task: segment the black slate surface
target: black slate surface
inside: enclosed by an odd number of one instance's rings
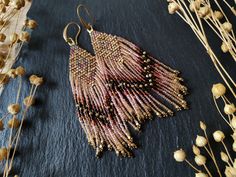
[[[20,59],[16,65],[22,65],[26,67],[29,73],[36,73],[42,75],[46,81],[45,85],[39,89],[37,95],[39,103],[30,113],[27,119],[27,123],[22,136],[19,149],[19,154],[16,159],[15,168],[20,177],[126,177],[190,177],[195,175],[191,169],[182,164],[177,164],[172,158],[174,150],[179,147],[184,147],[190,154],[192,141],[200,131],[198,127],[200,120],[204,120],[211,127],[209,131],[216,129],[226,129],[225,124],[216,111],[212,100],[210,91],[212,84],[221,81],[203,47],[186,24],[176,15],[169,15],[167,11],[167,2],[162,0],[82,0],[78,1],[70,0],[36,0],[33,4],[29,13],[29,17],[36,19],[40,27],[34,31],[29,46],[24,46],[21,56],[25,59]],[[76,117],[74,104],[68,78],[68,64],[69,48],[62,38],[62,31],[66,23],[73,20],[78,22],[76,7],[80,2],[90,7],[96,19],[95,29],[122,36],[135,43],[165,63],[181,71],[191,94],[186,98],[190,104],[191,109],[186,111],[178,112],[174,118],[164,119],[156,119],[145,124],[141,134],[134,134],[136,142],[141,146],[135,151],[135,158],[131,159],[118,158],[114,153],[106,152],[101,159],[96,159],[94,150],[88,145],[83,132]],[[13,92],[16,86],[14,82],[7,86],[2,96],[1,111],[5,111],[8,103],[14,100]],[[230,57],[219,52],[227,69],[231,71],[231,75],[235,76],[235,66]],[[88,35],[84,30],[80,37],[80,45],[92,52]],[[214,35],[210,36],[216,48],[219,44]],[[27,95],[28,86],[24,86],[24,91]]]

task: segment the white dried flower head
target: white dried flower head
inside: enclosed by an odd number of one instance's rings
[[[210,12],[210,7],[206,5],[207,6],[200,7],[199,11],[198,12],[199,17],[203,18],[207,16]]]
[[[222,96],[226,93],[226,88],[223,84],[219,83],[215,84],[214,83],[211,90],[213,95],[216,99],[217,99]]]
[[[207,143],[207,139],[205,137],[197,135],[196,141],[195,142],[198,147],[204,147]]]
[[[235,153],[236,151],[236,141],[234,141],[233,145],[232,143],[232,148]]]
[[[186,154],[184,150],[182,149],[175,151],[174,154],[174,158],[177,162],[181,162],[185,161],[186,158]]]
[[[221,157],[222,161],[223,161],[227,163],[229,160],[229,159],[226,153],[222,152],[220,153]]]
[[[204,132],[206,129],[206,124],[201,121],[200,122],[200,127]]]
[[[8,121],[8,127],[11,128],[15,129],[19,127],[20,125],[20,120],[19,120],[14,116],[13,118]]]
[[[226,177],[236,177],[236,169],[232,167],[227,166],[225,170],[225,173]]]
[[[214,11],[214,15],[216,19],[217,18],[219,20],[221,20],[223,18],[223,14],[219,11],[215,10],[217,11]]]
[[[225,53],[229,52],[230,48],[225,42],[222,42],[221,49],[224,53]]]
[[[234,114],[231,120],[231,125],[235,130],[236,128],[236,116]]]
[[[194,154],[196,155],[200,155],[200,150],[197,146],[193,145],[192,149]]]
[[[180,9],[179,4],[178,6],[177,2],[170,2],[168,6],[168,10],[170,14],[174,14],[176,12]]]
[[[225,114],[230,115],[234,114],[236,110],[235,106],[232,102],[231,104],[227,104],[224,106],[224,110]]]
[[[196,164],[199,166],[201,166],[205,164],[206,164],[206,157],[202,155],[198,155],[194,157],[196,158],[194,159]]]
[[[195,177],[208,177],[208,175],[204,173],[200,173],[202,172],[198,173],[195,173]]]
[[[213,137],[216,142],[220,142],[223,141],[223,140],[225,137],[224,133],[222,131],[218,130],[213,133]]]
[[[201,5],[201,2],[199,1],[191,1],[189,7],[189,9],[193,12],[195,12],[195,10],[199,10]]]
[[[224,30],[227,32],[231,32],[233,27],[232,28],[232,24],[229,22],[224,22],[222,25]]]

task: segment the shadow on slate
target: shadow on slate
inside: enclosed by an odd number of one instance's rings
[[[16,162],[17,170],[22,177],[30,176],[37,177],[184,177],[194,176],[193,171],[184,165],[176,163],[173,159],[173,151],[179,147],[184,147],[190,154],[192,142],[199,130],[199,121],[204,120],[210,127],[209,133],[216,129],[226,129],[225,124],[217,113],[212,101],[210,90],[213,83],[222,82],[205,51],[188,26],[175,15],[169,15],[167,11],[167,3],[162,0],[118,0],[85,0],[81,1],[67,0],[36,0],[33,4],[28,15],[39,23],[39,27],[32,33],[32,40],[29,45],[23,48],[24,59],[20,59],[16,65],[24,65],[30,74],[35,73],[44,77],[46,81],[45,85],[38,90],[37,95],[41,102],[28,114],[27,125],[22,136],[19,149],[21,155],[17,157]],[[62,38],[62,32],[65,25],[70,21],[79,21],[76,14],[76,7],[79,3],[86,4],[92,11],[96,20],[95,28],[100,31],[118,35],[128,39],[147,51],[153,56],[182,72],[182,76],[190,90],[190,94],[187,98],[191,106],[190,110],[179,112],[173,118],[157,119],[147,122],[143,127],[144,131],[140,134],[134,134],[136,141],[141,147],[135,151],[135,159],[124,159],[116,157],[114,153],[106,152],[101,159],[96,159],[94,150],[89,146],[76,116],[74,103],[68,77],[68,66],[69,48]],[[87,32],[83,31],[80,37],[80,45],[92,52]],[[10,97],[13,92],[15,85],[9,84],[2,97]],[[228,62],[229,56],[220,54],[227,62],[227,69],[232,71],[236,64]],[[1,104],[1,111],[5,108],[14,97]],[[215,35],[210,36],[216,48],[219,44],[217,40],[215,43]],[[24,94],[28,93],[29,88],[24,86]]]

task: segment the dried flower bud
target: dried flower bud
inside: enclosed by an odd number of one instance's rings
[[[202,155],[198,155],[194,157],[196,158],[194,159],[197,165],[200,166],[204,165],[206,162],[206,157]]]
[[[174,152],[174,158],[177,162],[181,162],[185,161],[186,157],[186,154],[184,150],[181,149]]]
[[[236,159],[234,159],[233,166],[235,169],[236,167]]]
[[[7,148],[3,147],[1,147],[0,150],[0,159],[1,161],[5,159],[7,159],[8,152]]]
[[[13,44],[17,42],[19,38],[18,35],[19,34],[13,33],[14,34],[10,35],[10,42]]]
[[[25,71],[24,67],[20,66],[15,69],[15,74],[18,76],[23,76],[24,75],[26,71]]]
[[[23,42],[29,42],[30,40],[30,34],[27,32],[22,32],[19,39]]]
[[[233,145],[232,143],[232,148],[235,153],[236,151],[236,141],[234,141]]]
[[[226,168],[225,173],[226,177],[235,177],[236,175],[236,169],[235,168],[226,166]]]
[[[17,77],[16,72],[16,70],[14,69],[10,69],[7,74],[8,74],[8,76],[12,78],[16,78]]]
[[[205,137],[197,135],[196,141],[196,145],[199,147],[204,147],[207,143],[207,139]]]
[[[222,24],[223,28],[226,32],[230,32],[232,29],[232,24],[230,22],[226,22]]]
[[[234,141],[235,140],[236,142],[236,131],[234,131],[233,135],[231,135]]]
[[[221,20],[223,18],[223,14],[219,11],[214,11],[214,15],[216,19]]]
[[[0,120],[0,131],[3,131],[4,129],[4,124],[2,120]]]
[[[216,83],[218,84],[214,84],[211,91],[212,91],[213,96],[217,99],[222,96],[226,93],[226,89],[224,85],[220,83]]]
[[[206,129],[206,124],[201,121],[200,122],[200,127],[204,132]]]
[[[35,103],[35,99],[31,96],[29,96],[25,98],[23,102],[25,106],[31,106]]]
[[[0,33],[0,42],[4,42],[6,38],[6,35],[4,33]]]
[[[200,173],[202,172],[198,173],[195,173],[195,177],[208,177],[208,175],[204,173]]]
[[[206,17],[210,12],[210,10],[209,6],[203,6],[202,8],[201,6],[198,12],[199,17],[202,18]]]
[[[231,120],[231,125],[235,130],[236,128],[236,116],[234,114],[233,117]]]
[[[0,74],[0,84],[7,84],[9,81],[9,76],[6,74]]]
[[[192,150],[193,148],[193,153],[196,155],[200,155],[200,150],[197,146],[193,145]]]
[[[235,113],[236,109],[234,104],[233,103],[231,104],[227,104],[224,106],[224,110],[225,114],[230,115]]]
[[[11,128],[15,129],[19,127],[20,125],[20,121],[14,116],[13,118],[8,121],[8,127]]]
[[[8,109],[8,112],[13,115],[15,115],[20,112],[20,105],[18,104],[10,104],[7,109]]]
[[[230,48],[224,41],[221,46],[221,50],[225,53],[229,52]]]
[[[174,14],[176,12],[180,9],[178,4],[175,2],[170,2],[168,6],[168,10],[170,14]]]
[[[5,66],[5,62],[3,58],[0,57],[0,69],[1,69]]]
[[[37,86],[42,84],[43,82],[43,78],[41,77],[39,77],[35,75],[31,75],[29,79],[31,84],[36,85],[37,85]]]
[[[6,8],[5,4],[1,3],[0,6],[0,13],[5,13],[6,12]]]
[[[229,159],[226,153],[222,152],[220,153],[221,157],[221,160],[227,163],[229,160]]]
[[[20,177],[18,175],[14,175],[14,177]]]
[[[218,130],[213,133],[213,137],[216,142],[220,142],[224,140],[225,136],[223,132],[219,130]]]
[[[31,29],[35,29],[38,25],[36,21],[34,20],[28,20],[26,26]]]
[[[191,1],[189,7],[189,9],[193,12],[195,12],[195,10],[199,10],[200,8],[201,2],[199,1]]]

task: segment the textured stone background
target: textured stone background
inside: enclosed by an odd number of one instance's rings
[[[72,0],[52,0],[48,1],[42,0],[35,0],[29,13],[29,17],[37,20],[40,27],[33,32],[31,44],[24,47],[21,55],[25,60],[20,59],[16,65],[22,65],[26,67],[29,73],[36,73],[45,77],[46,82],[44,86],[40,88],[37,94],[39,104],[29,114],[19,148],[19,155],[16,159],[15,170],[22,177],[142,177],[189,177],[194,176],[193,171],[181,164],[177,164],[172,157],[173,151],[178,147],[184,147],[190,154],[192,141],[200,131],[198,127],[199,121],[203,120],[211,127],[209,131],[216,129],[225,129],[225,124],[216,111],[211,98],[210,90],[213,83],[221,81],[208,56],[198,40],[194,36],[188,26],[176,16],[168,15],[166,0],[82,0],[78,1]],[[76,118],[75,109],[68,78],[68,62],[69,48],[62,38],[62,32],[66,23],[72,20],[78,22],[76,7],[80,2],[90,7],[96,19],[95,29],[122,36],[137,44],[147,51],[167,64],[181,71],[191,94],[187,98],[190,104],[191,110],[178,112],[174,118],[160,120],[156,119],[145,124],[141,134],[133,134],[140,147],[135,153],[136,157],[132,159],[118,159],[114,153],[106,152],[101,160],[94,157],[95,153],[87,143],[85,136]],[[12,83],[7,86],[3,94],[4,102],[0,104],[1,111],[5,111],[7,104],[13,101],[16,84]],[[219,52],[219,54],[232,75],[235,76],[235,65],[228,56]],[[92,52],[87,32],[83,32],[80,38],[80,45]],[[219,44],[213,34],[211,40],[217,48]],[[28,86],[24,86],[24,94],[28,93]]]

